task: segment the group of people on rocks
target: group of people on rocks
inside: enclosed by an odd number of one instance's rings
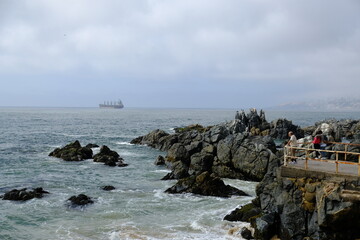
[[[325,159],[327,158],[327,154],[325,151],[321,151],[321,150],[325,150],[326,146],[330,143],[326,135],[323,135],[323,133],[321,130],[317,131],[314,138],[312,142],[313,146],[313,148],[317,150],[316,152],[315,150],[315,159]],[[289,138],[290,138],[286,145],[287,146],[289,146],[289,150],[287,154],[292,163],[296,163],[296,159],[295,155],[296,151],[296,147],[298,146],[298,142],[296,136],[291,130],[288,134]]]

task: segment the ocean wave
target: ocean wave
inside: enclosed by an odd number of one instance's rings
[[[128,142],[116,142],[116,144],[121,145],[133,146],[135,144],[132,144]]]

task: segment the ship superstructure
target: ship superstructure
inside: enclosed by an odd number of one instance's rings
[[[121,100],[117,100],[119,101],[104,101],[104,103],[103,104],[99,104],[99,107],[102,108],[109,108],[120,109],[124,107],[124,106]]]

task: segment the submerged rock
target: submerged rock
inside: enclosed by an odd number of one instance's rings
[[[86,147],[82,147],[78,140],[74,142],[69,144],[62,148],[57,148],[52,152],[48,155],[53,157],[60,158],[66,161],[82,161],[86,159],[91,159],[92,157],[93,152],[92,152],[91,148]]]
[[[219,178],[213,175],[212,176],[209,172],[205,172],[197,176],[192,176],[187,178],[181,179],[173,186],[164,192],[173,194],[182,193],[190,193],[208,196],[229,197],[233,195],[243,196],[247,196],[249,195],[240,190],[229,185],[225,185],[223,181]]]
[[[3,199],[4,200],[22,201],[26,201],[35,198],[42,198],[44,194],[50,194],[42,188],[36,188],[31,191],[26,191],[27,189],[25,188],[23,189],[19,189],[21,190],[14,189],[4,194]]]
[[[84,147],[91,148],[95,148],[99,147],[99,145],[90,143],[88,144]]]
[[[106,186],[101,187],[101,189],[107,191],[111,191],[116,189],[114,186],[108,185]]]
[[[94,203],[92,199],[84,194],[80,194],[77,196],[72,196],[67,200],[74,206],[83,206],[85,205]]]

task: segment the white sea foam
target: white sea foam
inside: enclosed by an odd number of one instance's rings
[[[172,171],[168,169],[157,169],[159,170],[154,170],[150,172],[161,173],[169,173]]]
[[[116,142],[116,144],[121,145],[133,146],[135,144],[132,144],[128,142]]]
[[[146,155],[138,153],[137,153],[129,151],[120,151],[120,156],[126,156],[141,157]]]

